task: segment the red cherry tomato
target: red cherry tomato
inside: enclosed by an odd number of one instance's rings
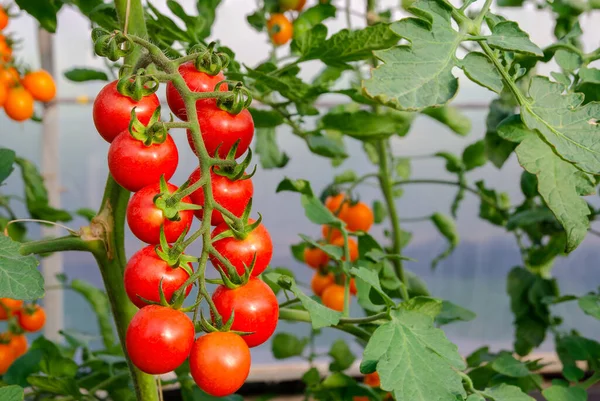
[[[193,346],[195,333],[194,326],[190,318],[180,311],[157,305],[150,305],[139,310],[131,321],[126,333],[126,349],[133,364],[147,374],[165,374],[177,368],[186,360]]]
[[[15,359],[13,351],[11,347],[7,344],[0,344],[0,375],[4,375]]]
[[[166,300],[170,302],[174,292],[178,290],[190,276],[187,271],[180,267],[172,267],[158,256],[153,245],[149,245],[136,252],[127,263],[124,274],[124,281],[125,289],[129,298],[134,304],[140,308],[147,306],[146,302],[139,297],[155,302],[160,302],[160,295],[159,290],[161,279],[163,290]],[[191,292],[191,285],[186,288],[186,296]],[[192,265],[188,264],[190,271],[193,271]]]
[[[43,328],[46,320],[46,315],[44,309],[38,305],[32,307],[28,307],[21,309],[16,312],[18,319],[19,326],[24,330],[30,332],[34,332],[38,331]]]
[[[23,305],[23,300],[16,300],[9,298],[0,298],[0,320],[5,320],[16,313]]]
[[[219,146],[218,153],[221,158],[226,157],[229,151],[236,142],[240,140],[235,154],[236,159],[246,152],[252,140],[254,133],[254,123],[250,113],[246,108],[238,114],[232,114],[219,108],[215,105],[211,105],[203,108],[198,117],[204,143],[210,156],[214,157]],[[197,153],[195,149],[190,131],[188,131],[188,141],[192,150]]]
[[[238,239],[234,237],[223,238],[213,243],[214,248],[234,266],[240,275],[244,274],[246,267],[250,267],[256,254],[256,259],[252,275],[254,277],[262,273],[267,267],[271,260],[273,248],[271,237],[264,226],[261,224],[243,239]],[[226,268],[215,256],[211,254],[210,259],[214,267],[227,273]],[[222,232],[229,229],[226,223],[220,223],[213,231],[212,236],[213,238]],[[250,218],[249,223],[255,222]]]
[[[217,174],[211,171],[211,180],[212,194],[215,201],[231,212],[237,217],[241,217],[250,199],[253,195],[253,185],[250,178],[233,181],[226,177]],[[204,205],[204,193],[202,187],[190,195],[192,202],[197,205]],[[223,215],[219,212],[213,209],[211,217],[211,225],[217,225],[224,222]],[[196,169],[189,177],[190,185],[199,180],[201,175],[200,170]],[[194,212],[198,219],[203,219],[203,210],[198,210]]]
[[[251,354],[247,345],[239,335],[229,332],[212,332],[198,338],[194,344],[190,354],[190,368],[193,379],[201,389],[212,396],[221,397],[235,393],[243,384],[249,373],[251,361]]]
[[[128,130],[131,117],[131,110],[135,107],[136,117],[142,124],[146,125],[149,121],[153,113],[160,104],[158,97],[154,94],[149,95],[144,97],[138,102],[126,96],[120,94],[117,90],[117,81],[113,81],[105,86],[98,94],[94,102],[93,109],[93,118],[96,129],[105,140],[110,143],[122,132]]]
[[[139,239],[150,244],[158,244],[160,241],[160,229],[162,224],[167,242],[171,243],[175,242],[182,233],[190,228],[193,218],[193,211],[189,210],[179,211],[179,220],[170,220],[164,215],[163,211],[156,206],[153,199],[160,194],[160,185],[157,183],[143,188],[134,194],[130,200],[127,209],[127,221],[130,228],[134,235]],[[179,188],[174,185],[167,183],[169,192],[172,193]],[[188,197],[183,197],[182,203],[192,203],[192,200]]]
[[[253,334],[241,336],[249,347],[254,347],[263,343],[268,340],[276,329],[279,313],[279,308],[277,299],[270,287],[261,280],[257,278],[251,278],[246,284],[235,289],[228,289],[225,285],[220,285],[213,294],[212,298],[217,310],[222,317],[224,322],[228,321],[233,312],[235,318],[230,329],[245,332],[252,332]]]
[[[142,142],[132,137],[128,131],[123,131],[110,145],[108,153],[108,165],[111,173],[116,182],[127,190],[135,192],[145,187],[159,182],[161,175],[168,181],[174,173],[178,164],[178,150],[173,140],[169,134],[163,143],[147,146]]]
[[[201,71],[199,71],[195,68],[194,63],[190,61],[179,66],[179,71],[190,90],[194,92],[213,92],[217,84],[226,79],[222,72],[213,76]],[[178,117],[183,120],[187,120],[187,114],[185,104],[182,97],[172,83],[168,81],[166,89],[166,96],[168,104],[172,112]],[[215,105],[217,101],[213,98],[196,100],[196,108],[199,113],[205,106]],[[220,91],[227,91],[228,88],[226,82],[219,86]]]

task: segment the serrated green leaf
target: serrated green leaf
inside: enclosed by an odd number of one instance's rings
[[[258,128],[255,130],[256,142],[255,153],[258,154],[262,168],[267,169],[282,168],[286,166],[289,161],[289,158],[286,153],[280,150],[276,141],[276,131],[274,127],[269,128]]]
[[[337,339],[332,345],[328,355],[332,357],[333,360],[329,367],[331,372],[342,371],[348,369],[352,365],[356,358],[355,357],[346,343],[346,341],[342,339]]]
[[[21,300],[32,300],[42,298],[45,294],[43,277],[37,269],[39,262],[33,255],[22,256],[19,251],[21,244],[4,235],[0,235],[0,297],[11,298]]]
[[[517,52],[540,57],[544,56],[542,50],[529,39],[529,35],[520,29],[517,23],[512,21],[504,21],[495,25],[492,29],[492,35],[487,37],[487,43],[493,48],[497,48],[503,50]]]
[[[579,195],[579,188],[589,184],[589,178],[574,166],[557,156],[549,146],[535,134],[525,138],[516,149],[517,156],[521,165],[529,172],[536,175],[538,179],[538,191],[550,209],[566,231],[567,237],[566,252],[570,252],[578,246],[585,237],[589,226],[588,216],[590,212],[588,205]]]
[[[575,387],[566,387],[553,385],[553,386],[546,388],[542,391],[543,396],[545,397],[547,401],[587,401],[588,398],[587,393],[583,388]]]
[[[488,57],[484,53],[474,52],[470,52],[461,60],[460,65],[466,76],[474,82],[497,93],[501,93],[503,86],[502,78],[500,74]]]
[[[391,112],[383,114],[377,114],[364,110],[354,112],[332,113],[324,115],[321,120],[322,128],[340,131],[345,135],[361,140],[370,140],[383,139],[395,134],[402,136],[406,135],[414,118],[412,113]]]
[[[24,393],[23,389],[19,386],[7,386],[5,387],[0,387],[0,398],[4,401],[22,401],[24,398]]]
[[[103,71],[95,69],[89,68],[74,68],[64,72],[64,76],[69,80],[75,82],[85,82],[98,80],[101,81],[109,81],[107,74]]]
[[[418,0],[411,8],[411,12],[419,18],[407,18],[392,24],[392,30],[411,44],[375,52],[375,56],[384,63],[372,71],[372,77],[362,83],[366,94],[382,103],[399,109],[412,110],[421,110],[428,107],[444,105],[455,96],[458,89],[458,79],[452,75],[452,69],[455,65],[455,53],[464,35],[454,30],[451,24],[451,10],[446,4],[432,0]]]
[[[303,352],[305,347],[308,343],[308,338],[303,338],[301,339],[291,334],[287,333],[277,333],[273,338],[271,346],[273,355],[276,359],[284,359],[297,356],[301,356]]]
[[[435,328],[431,317],[417,312],[400,309],[391,313],[392,320],[376,329],[365,349],[361,368],[375,365],[381,380],[381,388],[385,391],[392,391],[396,399],[416,401],[456,401],[457,396],[466,397],[461,377],[454,369],[464,370],[465,365],[455,345],[448,341],[443,332]],[[400,348],[397,344],[404,344]]]
[[[389,48],[397,43],[399,38],[395,32],[391,29],[389,24],[380,24],[366,27],[362,29],[353,31],[346,29],[341,30],[334,34],[319,46],[314,48],[307,54],[303,55],[302,60],[320,59],[323,63],[331,65],[338,65],[341,63],[363,60],[372,57],[372,52],[376,50],[385,49]]]
[[[589,294],[579,298],[578,303],[579,306],[585,314],[586,314],[600,320],[600,295],[596,294]]]
[[[482,166],[486,165],[487,159],[485,149],[485,144],[483,140],[480,140],[468,146],[464,151],[462,155],[462,160],[466,170],[469,171]]]
[[[559,49],[555,54],[555,59],[559,66],[566,71],[571,72],[576,70],[580,68],[582,64],[582,58],[576,53],[563,49]]]
[[[525,377],[531,375],[531,373],[527,367],[526,364],[518,360],[511,355],[507,353],[503,354],[493,361],[491,365],[494,370],[499,373],[511,377]]]
[[[455,304],[449,301],[443,300],[442,305],[441,312],[436,316],[435,321],[437,325],[443,325],[459,321],[464,321],[464,322],[473,320],[477,316],[474,312]]]
[[[462,136],[468,135],[472,128],[471,119],[467,116],[458,108],[450,106],[442,106],[444,107],[427,108],[421,111],[422,113],[436,120],[445,125],[455,133]]]
[[[499,384],[501,385],[491,388],[487,388],[481,393],[487,398],[489,398],[494,401],[535,401],[533,398],[522,392],[520,388],[515,386],[504,384]]]
[[[448,242],[448,246],[446,250],[436,257],[432,262],[432,268],[435,268],[439,262],[449,256],[459,243],[460,239],[454,220],[449,217],[437,212],[431,216],[431,220],[441,234],[446,238]]]
[[[600,134],[600,125],[597,120],[600,115],[600,103],[591,103],[581,106],[585,95],[574,93],[563,94],[565,86],[550,81],[544,77],[533,77],[529,89],[529,95],[531,100],[521,107],[521,116],[525,124],[532,130],[537,130],[562,158],[575,164],[579,169],[596,175],[600,170],[600,141],[591,140]]]

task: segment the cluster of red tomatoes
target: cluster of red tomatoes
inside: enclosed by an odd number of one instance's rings
[[[0,334],[0,375],[5,374],[8,369],[16,359],[26,353],[28,345],[24,332],[35,332],[42,329],[46,320],[46,315],[44,309],[36,304],[25,305],[22,300],[16,300],[8,298],[0,298],[0,320],[5,321],[9,321],[9,331]]]
[[[31,118],[34,113],[34,101],[48,102],[55,98],[56,92],[56,85],[51,75],[47,72],[43,70],[33,71],[28,71],[22,75],[17,68],[13,55],[13,41],[2,33],[4,29],[8,25],[9,17],[6,10],[0,7],[0,108],[4,108],[6,115],[10,118],[16,121],[23,121]]]
[[[317,270],[311,281],[311,287],[316,296],[320,296],[324,305],[335,310],[342,311],[344,306],[344,276],[340,274],[334,274],[330,268],[330,258],[324,251],[316,247],[306,247],[304,251],[304,260],[307,265]],[[346,229],[351,232],[361,231],[366,232],[370,229],[374,221],[374,215],[369,206],[362,202],[352,202],[342,193],[326,198],[325,206],[341,220],[346,224]],[[344,240],[340,230],[324,225],[322,228],[323,242],[340,247],[344,247]],[[348,246],[350,261],[354,262],[358,257],[358,245],[354,239],[348,237]],[[350,291],[352,295],[356,295],[356,287],[353,278],[350,282]]]
[[[214,210],[210,216],[204,216],[202,209],[187,205],[203,206],[205,201],[203,187],[178,200],[178,187],[168,182],[178,166],[178,150],[169,133],[158,142],[137,137],[129,129],[132,108],[139,123],[150,125],[160,112],[158,97],[152,93],[136,101],[117,91],[117,81],[104,86],[95,100],[93,114],[95,125],[101,136],[111,144],[108,153],[108,165],[115,182],[134,193],[127,206],[127,222],[133,234],[148,245],[137,252],[129,259],[124,272],[125,289],[132,302],[140,308],[128,327],[126,338],[127,351],[134,365],[148,374],[164,374],[180,366],[188,357],[192,376],[201,389],[214,396],[225,396],[238,390],[247,378],[250,366],[250,348],[264,343],[275,331],[279,313],[278,302],[271,288],[257,277],[267,268],[272,256],[272,241],[265,227],[251,219],[245,222],[253,230],[227,235],[230,228],[221,212]],[[212,295],[212,303],[224,322],[235,316],[229,331],[214,331],[195,339],[195,325],[186,313],[176,307],[164,306],[164,300],[175,305],[173,298],[194,272],[192,265],[184,259],[170,260],[161,240],[161,229],[167,243],[174,243],[191,228],[194,215],[200,220],[209,218],[212,226],[212,247],[235,268],[240,277],[252,266],[250,277],[240,284],[220,285]],[[196,111],[204,144],[211,158],[224,158],[234,148],[236,159],[248,150],[254,134],[254,123],[247,108],[236,114],[221,108],[214,98],[197,100]],[[227,167],[214,167],[209,173],[195,169],[190,175],[186,186],[194,184],[204,174],[210,174],[212,198],[236,217],[242,217],[253,195],[253,184],[249,175],[234,180],[226,174]],[[196,69],[192,61],[179,66],[179,72],[192,92],[212,92],[217,85],[221,92],[228,90],[223,74],[210,75]],[[188,118],[183,98],[170,81],[166,89],[168,104],[172,112],[185,122]],[[211,253],[210,260],[215,268],[227,274],[223,260]],[[193,151],[198,154],[189,131],[188,140]],[[186,297],[191,289],[191,283],[184,292]]]

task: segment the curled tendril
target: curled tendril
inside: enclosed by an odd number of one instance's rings
[[[134,46],[133,41],[121,32],[117,31],[109,32],[101,28],[97,28],[92,31],[92,38],[94,42],[94,51],[98,56],[105,57],[112,61],[116,61],[132,52]]]
[[[147,74],[145,69],[138,69],[134,75],[121,77],[117,84],[117,88],[118,92],[125,96],[129,97],[136,101],[140,101],[144,97],[155,93],[159,87],[159,82],[157,78],[152,75]]]
[[[189,52],[190,55],[197,54],[194,64],[196,69],[213,76],[216,75],[228,66],[230,62],[230,58],[227,54],[220,52],[216,52],[216,42],[212,42],[207,46],[199,44],[192,47]]]
[[[231,96],[217,100],[218,107],[232,114],[238,114],[251,105],[252,101],[252,96],[249,90],[244,86],[242,82],[225,80],[219,82],[215,87],[214,91],[218,91],[220,87],[223,83],[231,84],[235,85],[231,91]]]

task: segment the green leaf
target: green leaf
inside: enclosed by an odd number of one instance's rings
[[[549,143],[562,158],[575,164],[577,168],[596,175],[600,169],[600,141],[589,141],[600,134],[600,124],[596,121],[600,113],[600,103],[591,103],[581,106],[584,99],[584,95],[576,93],[563,94],[565,86],[550,81],[544,77],[533,77],[529,89],[530,100],[521,108],[521,116],[524,122],[530,129],[539,131],[545,141]]]
[[[579,298],[578,303],[579,306],[585,314],[586,314],[600,320],[600,295],[596,294],[589,294]]]
[[[499,124],[505,119],[514,114],[515,105],[514,101],[501,97],[492,101],[490,105],[489,112],[486,118],[485,148],[487,157],[497,168],[501,168],[513,152],[517,145],[499,136],[497,129]]]
[[[202,30],[198,33],[199,39],[204,40],[210,36],[212,27],[216,18],[216,9],[220,4],[222,0],[197,0],[196,4],[197,8],[198,14],[204,21],[202,26]]]
[[[81,399],[81,394],[76,381],[72,378],[61,378],[34,375],[27,378],[29,384],[40,391],[47,392],[54,394],[64,395],[68,395],[72,396],[76,399]]]
[[[284,123],[284,120],[282,116],[279,112],[272,110],[257,109],[252,107],[248,109],[251,113],[255,128],[270,128],[278,126]]]
[[[376,329],[365,349],[360,370],[364,372],[363,367],[375,365],[380,377],[382,391],[392,391],[396,399],[416,401],[456,401],[457,396],[466,397],[461,377],[454,369],[463,370],[465,365],[455,345],[448,341],[443,332],[435,328],[431,317],[421,313],[400,309],[391,313],[392,320]],[[400,348],[397,344],[403,344]]]
[[[4,148],[0,148],[0,186],[8,178],[14,169],[13,165],[15,160],[15,152],[12,150]]]
[[[577,54],[573,52],[563,49],[559,49],[555,54],[555,59],[559,66],[566,71],[571,72],[576,70],[580,68],[582,64],[582,58]]]
[[[407,179],[410,177],[411,173],[411,162],[409,158],[396,158],[394,159],[395,171],[398,177],[403,179]]]
[[[55,0],[40,1],[38,0],[14,0],[20,9],[26,12],[36,19],[40,24],[42,28],[51,33],[56,33],[57,19],[56,15],[62,4],[62,2]]]
[[[520,388],[515,386],[504,384],[499,384],[501,385],[491,388],[487,388],[481,393],[487,398],[489,398],[494,401],[535,401],[533,398],[522,392]]]
[[[462,110],[455,107],[447,106],[442,107],[428,108],[422,110],[422,113],[436,120],[445,125],[455,133],[462,136],[468,135],[472,128],[471,119],[460,111]]]
[[[484,140],[480,140],[468,146],[464,151],[462,155],[462,160],[466,170],[469,171],[474,169],[485,165],[487,161],[485,150],[485,145]]]
[[[448,241],[448,245],[447,249],[435,258],[432,262],[432,268],[435,268],[439,262],[449,256],[459,243],[460,239],[459,235],[456,228],[454,220],[449,217],[437,212],[431,216],[431,220],[438,230]]]
[[[562,73],[554,72],[550,72],[550,74],[555,80],[555,81],[568,87],[571,83],[571,80],[568,75]]]
[[[300,300],[306,311],[308,311],[311,319],[312,328],[315,330],[325,327],[329,327],[337,324],[342,316],[342,313],[328,308],[312,299],[306,295],[299,289],[294,280],[288,277],[282,277],[287,280],[285,281],[290,283],[290,289]]]
[[[77,210],[76,209],[75,214],[84,218],[89,222],[91,222],[93,218],[97,215],[97,211],[89,208],[81,208]]]
[[[540,207],[533,209],[527,209],[516,213],[510,216],[507,222],[506,226],[507,230],[513,231],[517,228],[522,228],[534,224],[543,223],[547,223],[556,222],[555,217],[549,209],[545,207]]]
[[[518,360],[508,353],[504,353],[492,362],[491,367],[497,372],[506,376],[513,377],[525,377],[531,375],[531,373],[527,367],[526,364]]]
[[[435,321],[437,325],[443,325],[459,321],[464,321],[464,322],[473,320],[477,316],[474,312],[455,304],[449,301],[444,300],[442,303],[442,308],[440,313],[435,317]]]
[[[321,120],[322,128],[340,131],[345,135],[361,140],[370,140],[383,139],[395,134],[402,136],[406,135],[413,119],[415,115],[409,113],[393,112],[382,114],[374,114],[365,110],[361,110],[356,112],[330,113],[323,116]]]
[[[0,297],[12,298],[22,300],[32,300],[40,298],[45,295],[43,277],[37,269],[39,262],[33,255],[22,256],[19,251],[21,244],[6,236],[0,235]]]
[[[4,401],[22,401],[24,398],[24,392],[22,387],[16,386],[7,386],[5,387],[0,387],[0,398]]]
[[[461,60],[460,65],[466,76],[474,82],[497,93],[501,93],[503,88],[503,82],[500,74],[488,57],[484,53],[474,52],[470,52]]]
[[[592,101],[600,101],[600,69],[583,67],[578,72],[579,77],[579,81],[575,90],[584,94],[585,98],[584,103],[588,103]]]
[[[27,377],[33,374],[40,372],[40,363],[44,354],[42,350],[34,348],[35,349],[30,349],[22,356],[12,363],[5,375],[3,375],[3,381],[10,385],[17,385],[21,387],[28,387]]]
[[[288,333],[278,333],[273,337],[272,344],[272,348],[273,356],[277,359],[284,359],[297,356],[301,356],[303,352],[305,347],[309,343],[307,338],[298,339],[300,338]]]
[[[265,169],[282,168],[289,162],[289,158],[286,153],[281,151],[278,146],[276,140],[276,131],[274,127],[270,128],[258,128],[255,130],[256,140],[256,145],[255,152],[259,155],[262,168]]]
[[[554,385],[553,386],[546,388],[542,391],[543,396],[545,397],[547,401],[587,401],[588,398],[587,393],[583,388],[577,387],[566,387]]]
[[[303,55],[302,60],[320,59],[324,63],[330,65],[338,65],[349,62],[363,60],[372,57],[372,51],[389,48],[397,43],[399,38],[390,27],[390,25],[381,23],[375,25],[352,31],[344,29],[337,32],[319,46],[314,48],[308,53]]]
[[[281,275],[288,276],[295,279],[294,273],[290,270],[286,268],[282,267],[276,267],[274,268],[270,268],[267,272],[262,274],[261,277],[265,283],[269,286],[276,295],[281,291],[281,288],[277,281]],[[294,257],[298,256],[300,257],[299,261],[304,262],[303,257],[303,249],[307,244],[304,242],[302,242],[302,249],[299,256],[294,254]],[[273,273],[272,275],[268,273]]]
[[[311,367],[302,377],[302,381],[309,387],[314,386],[320,383],[321,380],[319,371],[316,367]]]
[[[376,200],[373,203],[373,208],[374,220],[375,224],[379,224],[383,222],[387,216],[388,214],[387,208],[385,206],[382,201]]]
[[[293,23],[293,37],[296,39],[305,34],[312,28],[321,23],[327,19],[335,17],[336,13],[336,8],[330,4],[318,4],[305,10],[304,10]]]
[[[459,173],[463,171],[465,167],[460,159],[455,155],[448,152],[439,152],[434,155],[440,157],[441,157],[447,161],[445,166],[447,171],[453,173]]]
[[[442,309],[442,301],[434,298],[422,296],[418,296],[409,299],[401,304],[401,307],[404,309],[416,312],[429,316],[434,319],[441,313]]]
[[[70,378],[74,378],[77,373],[78,367],[72,357],[63,356],[58,346],[44,337],[38,337],[32,344],[31,349],[34,350],[38,349],[42,351],[43,356],[40,362],[40,370],[48,376]]]
[[[246,19],[249,25],[259,32],[265,31],[264,30],[267,22],[263,10],[257,10],[257,11],[253,13],[246,16]]]
[[[325,66],[317,76],[313,80],[313,85],[322,86],[328,88],[332,87],[342,75],[346,68],[342,67],[332,66]]]
[[[108,81],[109,79],[106,73],[100,70],[88,68],[74,68],[64,72],[64,76],[69,80],[75,82],[84,82],[97,80],[102,81]]]
[[[521,118],[520,114],[515,114],[508,117],[501,122],[497,127],[497,131],[501,138],[514,143],[520,143],[528,136],[532,135],[532,131],[526,127]]]
[[[306,140],[310,150],[314,153],[329,158],[347,158],[348,155],[345,149],[343,141],[341,139],[337,140],[329,136],[320,134],[321,133],[312,133],[306,137]]]
[[[480,395],[476,393],[473,393],[467,397],[466,401],[485,401],[485,399]]]
[[[510,202],[507,193],[498,193],[494,190],[485,188],[485,183],[482,181],[477,181],[476,185],[482,197],[486,198],[485,202],[482,198],[480,205],[479,217],[483,218],[493,224],[501,226],[505,225],[508,217],[507,209],[510,207]]]
[[[451,23],[451,9],[445,4],[432,0],[419,0],[409,10],[419,18],[407,18],[392,24],[392,30],[411,44],[398,46],[388,50],[375,52],[375,56],[384,63],[372,71],[372,77],[362,83],[366,94],[382,103],[399,109],[412,110],[420,110],[428,107],[444,105],[455,96],[458,89],[458,80],[452,75],[452,70],[455,65],[455,53],[465,34],[453,30]]]
[[[360,287],[369,287],[375,290],[379,294],[383,301],[379,303],[385,303],[389,306],[394,306],[395,303],[387,294],[382,288],[380,282],[379,277],[376,271],[368,269],[361,266],[357,268],[352,266],[350,272],[356,279],[358,285],[361,281],[367,284]],[[366,295],[368,296],[368,291]]]
[[[107,349],[112,349],[117,342],[114,333],[109,299],[105,291],[99,289],[84,280],[76,279],[71,282],[70,287],[72,290],[80,294],[91,306],[95,314],[103,341],[104,347]]]
[[[345,170],[345,171],[338,175],[334,176],[334,184],[338,184],[351,183],[357,180],[358,177],[357,177],[356,173],[352,170]]]
[[[293,257],[298,261],[304,263],[304,249],[309,245],[304,241],[301,242],[297,244],[292,244],[290,247]]]
[[[490,353],[488,345],[483,347],[479,348],[472,353],[466,357],[466,360],[468,367],[473,368],[478,367],[484,363],[493,361],[495,359],[495,355]]]
[[[504,21],[495,25],[492,29],[492,35],[487,37],[487,42],[490,47],[508,51],[512,51],[540,57],[544,56],[542,50],[529,39],[529,35],[520,29],[517,23],[512,21]]]
[[[293,52],[301,56],[308,56],[313,51],[321,46],[325,43],[327,35],[327,28],[321,24],[317,24],[301,35],[294,35],[294,38],[291,44],[291,48]]]
[[[536,135],[530,135],[523,140],[516,150],[517,156],[524,169],[538,177],[538,191],[550,209],[566,231],[567,237],[566,252],[572,251],[583,241],[589,227],[588,216],[590,212],[588,205],[580,196],[580,189],[589,185],[589,177],[571,164],[558,157],[548,145]]]
[[[356,358],[355,357],[346,343],[346,341],[342,339],[337,339],[332,345],[328,355],[334,358],[329,367],[331,372],[342,371],[346,370],[352,365]]]
[[[322,250],[329,256],[338,262],[343,256],[343,249],[335,245],[325,244],[315,241],[309,237],[300,233],[299,235],[304,241],[309,243],[309,244]]]

